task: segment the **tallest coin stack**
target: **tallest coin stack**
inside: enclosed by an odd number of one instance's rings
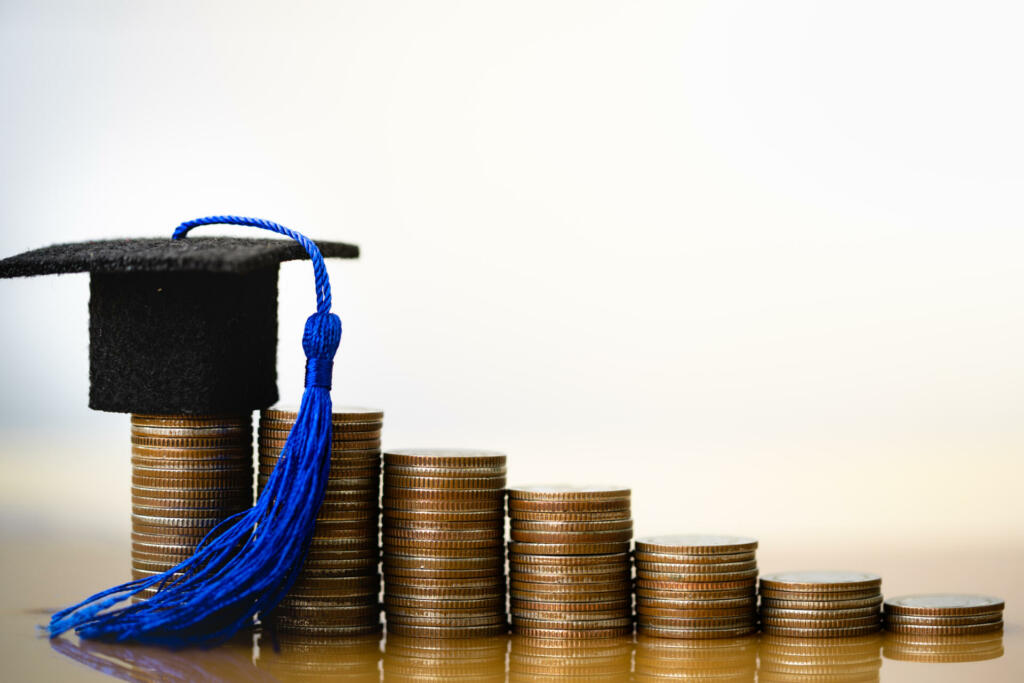
[[[187,415],[150,415],[132,414],[131,420],[132,464],[132,566],[134,579],[147,578],[172,568],[192,555],[201,539],[226,517],[251,507],[252,501],[252,420],[250,415],[213,416]],[[138,597],[150,597],[156,588],[141,592]]]
[[[455,449],[404,449],[384,452],[383,527],[383,561],[385,584],[385,607],[388,634],[413,637],[460,638],[502,634],[508,631],[505,606],[506,583],[504,571],[504,500],[506,480],[506,455],[497,452]]]

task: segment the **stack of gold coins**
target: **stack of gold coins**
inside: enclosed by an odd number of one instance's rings
[[[757,631],[757,609],[756,584],[758,571],[755,554],[758,543],[754,538],[701,534],[677,534],[637,539],[635,555],[638,631],[649,636],[686,639],[734,638],[750,634]]]
[[[447,683],[451,681],[462,681],[503,683],[506,679],[506,663],[507,641],[505,637],[439,639],[389,635],[387,637],[382,669],[384,681],[420,681],[426,683]]]
[[[797,638],[766,635],[762,637],[760,647],[760,668],[757,681],[787,683],[813,683],[819,681],[852,681],[867,683],[880,680],[880,673],[882,665],[881,650],[881,633],[868,635],[829,639],[815,638]]]
[[[506,456],[499,452],[461,449],[407,449],[387,451],[384,455],[383,528],[383,557],[387,634],[412,637],[463,638],[507,633],[505,601],[506,585],[503,550],[504,536],[504,491],[506,483]]]
[[[754,681],[757,668],[758,642],[753,638],[690,639],[652,637],[638,634],[636,644],[634,681],[650,681],[667,679],[712,681]]]
[[[886,658],[895,660],[928,663],[951,663],[984,661],[998,658],[1004,655],[1003,637],[1002,630],[986,633],[958,635],[919,635],[908,633],[896,633],[888,632],[884,634],[883,653]]]
[[[886,630],[890,632],[919,636],[954,636],[989,633],[1002,631],[1004,603],[1002,599],[981,595],[959,594],[922,594],[897,597],[885,600],[883,617]]]
[[[612,639],[590,640],[569,640],[512,636],[509,658],[509,681],[521,681],[526,682],[575,680],[580,681],[619,681],[628,680],[631,671],[633,644],[630,637],[624,636]]]
[[[845,571],[800,571],[766,575],[761,578],[761,629],[767,634],[800,638],[845,637],[876,633],[881,627],[881,578],[876,574]]]
[[[537,638],[581,639],[613,637],[633,633],[630,555],[632,533],[630,489],[610,486],[555,486],[513,487],[509,492],[510,533],[509,556],[511,608],[513,632],[523,636]]]
[[[252,506],[252,420],[250,415],[208,416],[132,414],[131,420],[132,462],[132,556],[133,578],[138,579],[161,573],[179,564],[190,556],[204,536],[227,517]],[[138,594],[144,598],[152,595],[155,589]]]
[[[277,630],[316,636],[354,635],[380,632],[379,532],[380,448],[383,412],[377,409],[336,406],[332,418],[332,438],[330,471],[323,500],[303,570],[290,592],[264,622],[273,624]],[[271,409],[262,411],[259,428],[259,491],[263,491],[278,460],[297,415],[291,411]]]

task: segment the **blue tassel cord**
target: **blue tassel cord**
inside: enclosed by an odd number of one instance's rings
[[[181,223],[172,236],[180,240],[194,227],[217,224],[257,227],[293,238],[307,250],[314,268],[318,311],[307,319],[302,343],[307,359],[305,388],[296,420],[278,462],[254,507],[228,518],[206,536],[189,559],[163,573],[110,588],[53,615],[48,628],[51,638],[73,629],[80,637],[119,641],[132,641],[176,647],[219,644],[253,623],[255,614],[271,611],[290,590],[302,569],[329,475],[332,431],[332,407],[330,391],[334,357],[341,342],[341,320],[331,312],[330,284],[319,248],[304,235],[267,220],[230,216],[214,216]],[[150,599],[122,607],[115,606],[149,587],[158,589]]]

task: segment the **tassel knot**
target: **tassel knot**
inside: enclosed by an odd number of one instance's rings
[[[329,313],[315,313],[308,318],[305,327],[302,344],[307,360],[320,359],[333,360],[340,344],[342,332],[342,325],[339,316]]]

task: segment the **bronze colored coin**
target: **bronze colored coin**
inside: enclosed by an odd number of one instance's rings
[[[654,563],[639,560],[634,563],[638,572],[651,573],[668,573],[694,575],[714,575],[732,572],[745,572],[758,569],[755,561],[709,564]]]
[[[1004,623],[1001,619],[985,623],[949,626],[898,624],[891,623],[886,625],[886,630],[892,633],[926,636],[956,636],[1003,631]]]
[[[881,627],[880,623],[876,625],[861,626],[853,627],[823,628],[788,628],[764,624],[761,629],[765,635],[799,638],[843,638],[867,635],[878,632]]]
[[[604,485],[585,486],[569,485],[558,485],[520,486],[509,488],[509,498],[519,500],[546,501],[562,501],[629,498],[631,494],[631,489]]]
[[[576,522],[580,523],[599,522],[624,522],[632,520],[628,505],[624,508],[606,511],[558,512],[531,512],[509,509],[509,517],[512,524],[517,526],[521,523],[528,522],[552,522],[567,523]]]
[[[566,566],[578,567],[588,565],[601,565],[615,563],[620,561],[629,562],[628,552],[618,552],[590,555],[545,555],[517,553],[513,551],[509,555],[509,563],[515,563],[523,567],[527,565]]]
[[[384,507],[383,512],[384,520],[406,520],[426,523],[431,522],[479,522],[482,526],[499,525],[503,527],[504,506],[498,505],[485,510],[471,511],[445,511],[413,509],[399,509]]]
[[[524,576],[533,574],[558,576],[565,577],[566,581],[572,581],[574,576],[583,575],[618,574],[622,573],[631,574],[628,560],[616,560],[599,564],[589,563],[576,565],[560,564],[543,564],[523,563],[513,560],[509,563],[509,568]]]
[[[407,531],[414,531],[425,532],[429,531],[453,533],[458,532],[489,532],[493,534],[503,533],[503,528],[498,520],[482,522],[478,520],[430,521],[395,519],[389,516],[383,520],[382,526],[384,530]]]
[[[165,415],[145,413],[131,413],[130,420],[132,425],[162,426],[173,427],[242,425],[250,425],[252,420],[250,413],[209,414],[199,415]]]
[[[138,498],[153,500],[164,500],[177,503],[187,501],[189,506],[202,504],[191,501],[216,501],[236,496],[248,494],[251,498],[251,481],[246,481],[244,487],[240,480],[236,485],[223,488],[195,488],[185,489],[163,486],[145,486],[133,485],[131,489],[133,499]]]
[[[358,516],[373,516],[379,513],[380,508],[374,501],[337,501],[326,497],[321,506],[318,514],[320,519],[333,518],[346,518]]]
[[[545,521],[523,520],[511,520],[510,527],[513,532],[522,532],[526,531],[552,533],[575,533],[582,532],[593,533],[619,531],[633,531],[633,519],[620,520],[570,521]]]
[[[316,626],[294,625],[285,623],[274,625],[275,630],[285,633],[300,634],[305,641],[314,638],[346,639],[363,635],[376,634],[378,638],[383,629],[383,625],[379,623],[353,627],[349,626]]]
[[[310,604],[310,600],[303,603],[293,603],[286,605],[280,605],[272,611],[273,616],[285,616],[297,618],[305,618],[313,620],[319,619],[325,622],[336,622],[355,619],[363,620],[367,617],[378,617],[381,610],[380,605],[375,603],[348,605],[338,605],[322,600],[320,604]]]
[[[756,580],[752,578],[729,581],[702,582],[696,581],[661,581],[638,578],[636,582],[637,588],[650,589],[659,589],[672,592],[712,591],[747,588],[752,589],[756,587]]]
[[[495,525],[491,528],[443,530],[439,529],[417,529],[391,528],[387,531],[389,537],[396,540],[406,539],[424,541],[448,541],[459,542],[496,541],[500,544],[503,540],[503,530]]]
[[[483,638],[506,634],[508,625],[504,623],[490,626],[476,627],[440,627],[405,624],[395,624],[389,623],[387,629],[388,635],[419,637],[425,639],[475,638]]]
[[[693,599],[689,600],[675,600],[638,597],[637,602],[638,609],[642,606],[648,609],[659,609],[683,611],[709,611],[739,609],[756,609],[757,605],[756,595],[743,597],[712,600]]]
[[[847,591],[813,592],[782,591],[766,588],[762,584],[759,591],[762,598],[784,601],[824,602],[837,601],[843,601],[879,598],[881,594],[878,587],[870,588],[863,590]]]
[[[431,578],[444,578],[449,576],[457,580],[473,578],[490,578],[494,580],[504,580],[504,570],[498,567],[492,568],[468,570],[446,570],[442,573],[432,569],[389,568],[385,567],[384,572],[385,580],[400,580],[404,578],[418,579]]]
[[[729,554],[751,552],[757,549],[758,540],[749,537],[705,534],[672,534],[639,538],[636,541],[637,550],[650,553],[663,553],[681,555]]]
[[[147,541],[161,540],[173,537],[178,538],[187,538],[194,544],[198,544],[200,540],[212,531],[216,525],[216,523],[203,527],[166,527],[150,526],[133,523],[132,531],[135,535],[136,540]]]
[[[367,516],[362,518],[353,518],[331,519],[318,517],[314,531],[314,536],[323,533],[346,531],[371,531],[375,536],[379,526],[376,516]]]
[[[517,629],[524,629],[528,630],[545,628],[563,630],[604,629],[611,629],[632,626],[633,622],[632,617],[622,617],[599,620],[573,619],[552,620],[532,619],[513,616],[512,620],[513,626]]]
[[[388,510],[407,510],[441,512],[446,513],[450,519],[456,519],[462,512],[487,512],[497,517],[498,513],[503,511],[503,506],[500,500],[487,500],[451,501],[407,498],[401,499],[386,497],[382,499],[383,509]]]
[[[507,475],[507,467],[503,466],[471,467],[440,467],[418,466],[407,466],[387,464],[384,471],[391,475],[417,477],[469,478],[478,477],[498,477]]]
[[[1002,610],[996,612],[972,614],[968,615],[946,616],[938,617],[932,616],[885,614],[886,627],[899,624],[908,625],[935,626],[960,626],[974,624],[988,624],[1002,620]]]
[[[152,527],[157,527],[161,530],[171,531],[175,530],[211,528],[225,519],[229,515],[226,510],[222,516],[204,517],[152,516],[132,515],[133,525],[137,524]]]
[[[382,429],[383,425],[383,420],[366,420],[364,421],[338,421],[332,422],[332,433],[352,431],[358,432],[363,431],[378,431]],[[264,417],[260,417],[259,428],[288,432],[294,427],[294,421],[279,420]]]
[[[548,544],[585,543],[629,542],[632,538],[632,529],[591,532],[584,531],[554,532],[519,530],[513,528],[510,533],[512,540],[518,542]]]
[[[379,589],[366,588],[360,589],[324,588],[312,588],[300,587],[291,589],[290,595],[295,597],[318,598],[329,600],[333,600],[349,596],[361,594],[368,595],[378,595]],[[353,578],[351,577],[342,577],[345,578]]]
[[[398,489],[457,490],[504,490],[506,482],[505,475],[490,477],[437,477],[415,476],[397,476],[385,469],[384,478],[384,486]]]
[[[416,608],[393,605],[386,606],[387,619],[391,622],[395,620],[403,621],[428,622],[438,625],[467,625],[467,622],[476,625],[484,625],[494,623],[501,623],[505,618],[504,605],[487,609],[463,609],[429,608]]]
[[[386,549],[383,555],[384,567],[447,570],[466,570],[499,567],[504,567],[504,558],[499,555],[482,555],[478,554],[467,558],[441,558],[433,556],[426,556],[409,553],[396,553]]]
[[[353,422],[376,421],[382,421],[385,413],[380,409],[357,406],[334,406],[331,419],[333,424]],[[274,420],[294,423],[297,419],[299,412],[283,408],[270,408],[261,410],[261,419]]]
[[[503,577],[475,577],[459,579],[445,575],[441,577],[434,578],[430,577],[424,578],[396,577],[388,586],[400,586],[415,587],[421,589],[436,589],[440,590],[453,589],[490,589],[499,584],[504,585]]]
[[[376,451],[380,450],[380,439],[368,439],[359,441],[349,441],[335,440],[331,442],[331,454],[351,452]],[[261,456],[267,450],[280,452],[286,447],[286,439],[276,439],[261,435],[259,441],[259,449]]]
[[[745,637],[757,633],[757,626],[726,629],[681,629],[661,628],[638,624],[637,631],[640,636],[648,636],[663,639],[675,639],[688,640],[735,639]]]
[[[858,617],[847,617],[835,619],[819,618],[802,619],[767,616],[762,615],[761,619],[762,625],[779,627],[803,629],[835,628],[869,626],[881,624],[881,618],[880,614]]]
[[[610,592],[629,592],[631,588],[631,582],[623,579],[600,582],[590,582],[586,584],[548,584],[530,583],[518,581],[510,581],[510,589],[520,595],[532,594],[539,595],[551,595],[562,594],[566,595],[587,594]]]
[[[504,500],[504,490],[500,488],[488,487],[483,488],[461,489],[400,488],[390,485],[386,477],[381,491],[385,498],[404,499],[415,499],[433,501],[484,501],[495,502]]]
[[[382,538],[382,543],[390,549],[399,548],[421,549],[431,551],[444,551],[448,550],[459,551],[467,551],[488,548],[501,548],[503,538],[488,538],[468,540],[446,540],[415,538],[400,538],[385,534]]]
[[[167,518],[212,518],[223,519],[237,512],[248,509],[251,505],[251,494],[249,502],[239,498],[232,501],[225,501],[220,505],[196,508],[188,507],[153,507],[133,504],[133,516],[144,518],[150,517]]]
[[[532,612],[558,612],[566,614],[614,612],[631,609],[630,600],[621,598],[600,602],[581,602],[575,603],[563,601],[526,600],[514,598],[510,602],[510,608]]]
[[[568,641],[586,639],[608,639],[632,634],[634,625],[630,624],[622,626],[610,628],[569,629],[553,627],[528,627],[524,625],[513,625],[513,631],[518,635],[531,638],[557,639],[564,642]]]
[[[581,543],[525,543],[512,541],[508,544],[510,552],[520,555],[598,555],[629,552],[629,542]]]
[[[252,431],[251,426],[241,427],[225,427],[221,426],[185,428],[181,427],[157,427],[138,425],[133,425],[130,430],[130,435],[147,438],[176,438],[180,439],[195,438],[230,438],[247,445],[252,443]]]
[[[155,498],[137,495],[132,496],[133,512],[140,514],[155,514],[160,515],[169,513],[184,516],[190,514],[202,515],[221,514],[216,510],[225,509],[233,509],[239,506],[250,507],[252,502],[252,494],[251,489],[246,491],[239,491],[226,497],[217,497],[194,499]]]
[[[379,444],[381,438],[382,430],[376,429],[358,431],[345,429],[332,431],[331,439],[333,443],[344,443],[354,441],[371,441]],[[286,441],[290,434],[290,430],[284,429],[278,429],[268,426],[261,425],[257,433],[259,441],[282,443]]]
[[[637,623],[658,628],[693,629],[729,629],[753,626],[758,619],[752,614],[729,617],[682,618],[645,615],[638,615]]]
[[[193,461],[180,461],[157,466],[145,466],[133,463],[132,472],[133,478],[156,478],[162,481],[166,479],[182,479],[186,480],[197,479],[205,480],[216,479],[224,479],[231,481],[241,476],[251,483],[252,466],[248,461],[231,462],[219,461],[213,463],[200,460]]]
[[[385,463],[402,466],[420,466],[445,468],[506,466],[507,458],[505,454],[495,451],[464,449],[444,449],[417,448],[413,449],[389,449],[384,455]]]
[[[680,583],[699,582],[730,582],[757,578],[758,570],[755,568],[744,571],[713,573],[694,573],[637,571],[637,578],[650,582]]]
[[[821,620],[840,620],[850,618],[857,618],[870,617],[876,619],[880,617],[880,612],[877,606],[860,608],[844,609],[809,610],[783,609],[767,607],[762,606],[761,611],[762,618],[767,619]]]
[[[411,609],[470,611],[478,610],[490,612],[504,612],[505,602],[503,597],[476,599],[439,600],[415,598],[407,598],[396,596],[385,596],[385,609],[391,610],[404,608]]]
[[[150,449],[217,449],[226,448],[230,449],[251,448],[251,433],[247,430],[243,433],[233,433],[217,435],[199,434],[180,435],[176,436],[132,433],[130,438],[132,446],[141,446]]]
[[[330,456],[331,468],[358,467],[381,467],[380,449],[373,448],[352,450],[333,448]],[[258,456],[273,466],[282,456],[282,449],[265,447],[261,445],[258,449]]]
[[[386,585],[385,597],[425,600],[479,600],[503,598],[504,594],[504,586],[500,585],[487,589],[480,588],[464,589],[451,588],[447,589],[420,589],[415,587],[394,585],[390,582]]]
[[[501,625],[506,624],[506,615],[502,612],[473,617],[417,617],[397,614],[388,610],[387,621],[389,626],[401,625],[439,627],[467,627]]]
[[[964,594],[921,594],[889,598],[885,600],[885,609],[887,613],[892,614],[931,616],[957,616],[1000,611],[1004,609],[1005,604],[1002,599],[988,596]]]
[[[136,456],[161,459],[176,460],[205,460],[242,459],[252,454],[252,449],[250,443],[239,443],[235,445],[210,447],[203,448],[195,447],[154,446],[138,444],[131,444],[131,453]]]
[[[616,571],[592,574],[549,574],[523,573],[510,569],[509,576],[510,580],[520,583],[539,584],[557,584],[582,586],[597,583],[607,583],[613,581],[630,581],[631,577],[628,571]],[[538,585],[538,590],[542,589]]]
[[[882,603],[882,596],[877,594],[872,597],[838,601],[822,601],[786,600],[775,598],[762,597],[761,606],[764,608],[803,610],[819,610],[852,609],[871,607],[879,607]]]
[[[631,602],[629,591],[620,591],[586,594],[573,594],[569,593],[557,594],[544,592],[534,593],[529,593],[517,590],[510,593],[512,599],[520,604],[527,603],[561,603],[569,606],[587,603],[606,605],[610,603],[617,603],[623,606],[628,606]]]
[[[752,584],[736,588],[716,590],[703,590],[699,589],[687,590],[670,590],[658,588],[648,588],[636,585],[636,595],[640,598],[649,598],[665,600],[717,600],[732,599],[756,596],[756,586]]]
[[[223,495],[227,492],[233,493],[241,490],[244,484],[251,489],[251,472],[240,470],[225,475],[211,476],[185,476],[181,473],[172,476],[150,476],[145,474],[133,473],[132,478],[132,486],[151,487],[159,487],[184,492],[194,490],[218,491]]]
[[[630,517],[630,498],[612,499],[554,501],[543,500],[538,501],[509,498],[508,503],[510,514],[514,512],[513,518],[519,518],[521,513],[587,513],[616,512],[620,513],[622,518]]]
[[[718,554],[681,554],[655,553],[637,550],[634,554],[637,561],[649,562],[654,564],[673,563],[691,565],[713,565],[730,563],[751,562],[756,560],[756,551]]]
[[[761,586],[765,589],[803,593],[820,593],[849,592],[880,587],[882,578],[876,574],[862,572],[823,570],[821,571],[804,571],[776,573],[765,575],[761,578]]]
[[[565,623],[570,622],[575,624],[586,623],[597,623],[607,625],[611,622],[621,626],[623,618],[632,621],[632,612],[630,607],[622,607],[622,608],[600,612],[569,612],[564,610],[544,611],[521,608],[513,608],[510,615],[514,623],[525,622],[529,624],[543,621],[549,623]]]
[[[637,614],[654,617],[694,619],[710,618],[751,617],[756,619],[757,615],[755,607],[751,605],[737,608],[678,609],[651,607],[643,604],[637,604]]]

